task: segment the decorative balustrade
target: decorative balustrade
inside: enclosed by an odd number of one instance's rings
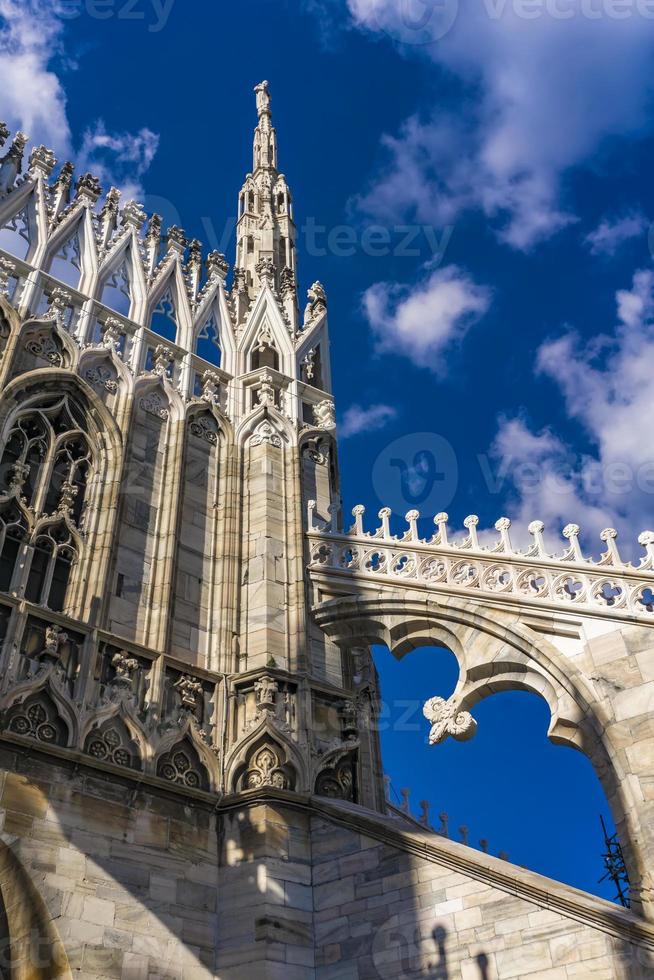
[[[310,501],[308,507],[308,533],[311,570],[377,581],[462,595],[473,593],[493,601],[531,603],[597,612],[610,618],[636,617],[654,622],[654,531],[644,531],[637,540],[645,552],[637,565],[623,560],[619,553],[616,530],[608,527],[599,535],[606,549],[597,560],[584,556],[579,539],[580,527],[570,523],[562,531],[569,544],[559,555],[546,551],[543,522],[533,521],[528,529],[533,541],[525,550],[515,549],[510,536],[511,521],[504,516],[495,523],[498,537],[486,544],[480,540],[477,515],[471,515],[463,521],[468,534],[462,540],[452,540],[448,533],[448,514],[442,513],[435,516],[436,532],[429,540],[420,538],[418,530],[419,511],[413,510],[406,515],[407,530],[399,536],[391,533],[389,507],[379,511],[380,526],[375,531],[365,531],[363,521],[365,509],[361,504],[353,509],[354,522],[348,532],[333,529],[333,521],[317,526],[314,501]]]

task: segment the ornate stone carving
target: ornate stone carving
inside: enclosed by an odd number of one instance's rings
[[[264,786],[272,786],[279,789],[290,789],[289,779],[281,764],[280,758],[276,750],[271,745],[265,745],[256,752],[249,762],[249,766],[245,775],[244,784],[244,789],[252,789]]]
[[[178,679],[173,686],[179,692],[182,708],[191,712],[195,712],[202,702],[203,690],[202,684],[186,673]]]
[[[61,647],[67,643],[69,638],[67,633],[59,625],[53,624],[46,627],[44,641],[44,647],[39,655],[39,659],[54,663],[59,662]]]
[[[334,403],[328,399],[324,399],[313,407],[315,423],[318,428],[329,429],[334,429],[336,424]]]
[[[72,303],[72,297],[70,293],[60,287],[56,287],[51,293],[49,297],[47,311],[43,318],[53,320],[60,325],[64,325],[67,311]]]
[[[289,267],[287,266],[283,268],[280,277],[280,293],[282,297],[294,296],[296,289],[296,280],[294,271]]]
[[[153,372],[161,377],[168,377],[169,373],[169,369],[174,359],[173,351],[165,345],[160,344],[155,348],[154,355],[154,359]]]
[[[426,702],[423,707],[423,714],[432,726],[429,735],[429,744],[433,745],[442,743],[449,735],[460,741],[467,740],[473,736],[476,730],[476,722],[469,712],[461,710],[457,700],[451,698],[447,700],[440,697],[433,697]]]
[[[57,509],[57,513],[65,517],[71,517],[75,500],[78,495],[79,491],[78,487],[66,479],[62,484],[60,498]]]
[[[183,741],[162,757],[157,766],[157,775],[166,780],[187,787],[197,789],[205,788],[206,780],[196,753],[187,742]]]
[[[101,186],[97,178],[89,172],[80,176],[77,183],[76,188],[78,195],[85,195],[92,199],[94,203],[100,196],[102,192]]]
[[[214,405],[218,405],[220,401],[220,378],[217,373],[209,369],[202,376],[202,391],[201,398],[210,404]]]
[[[168,409],[166,408],[162,399],[158,392],[152,391],[140,398],[139,403],[140,408],[147,413],[153,415],[162,420],[168,420],[169,414]]]
[[[118,382],[109,370],[105,367],[101,365],[97,365],[86,370],[84,375],[86,379],[93,387],[102,388],[112,394],[116,394],[118,387]]]
[[[254,447],[264,444],[269,444],[277,448],[282,448],[282,439],[278,433],[268,420],[264,420],[259,424],[250,440],[250,445]]]
[[[122,209],[121,218],[121,225],[133,227],[139,232],[147,219],[146,212],[140,203],[132,200],[127,202]]]
[[[255,271],[262,284],[268,285],[272,288],[274,283],[275,269],[272,259],[269,257],[262,257],[257,263],[255,267]]]
[[[15,263],[3,257],[0,257],[0,294],[6,297],[9,295],[9,283],[11,278],[15,275],[17,267]]]
[[[180,253],[184,252],[188,244],[185,233],[179,226],[171,226],[168,230],[166,238],[167,252],[175,251]]]
[[[224,279],[229,270],[229,263],[223,254],[217,251],[213,251],[207,256],[206,263],[207,272],[210,278],[215,277]]]
[[[114,669],[115,674],[111,682],[112,687],[125,690],[131,690],[132,682],[132,676],[139,667],[139,663],[137,659],[129,655],[127,651],[122,650],[115,653],[112,657],[111,664]]]
[[[133,768],[133,756],[129,746],[118,727],[110,723],[106,728],[92,731],[87,741],[86,752],[94,758],[123,767]]]
[[[9,484],[9,494],[20,498],[22,495],[22,491],[25,483],[30,472],[30,468],[25,462],[17,461],[12,468],[12,478]]]
[[[218,439],[218,435],[216,423],[212,417],[205,414],[196,416],[189,421],[189,429],[192,434],[198,438],[202,439],[211,445],[217,445]]]
[[[17,734],[35,739],[48,744],[64,744],[63,726],[58,717],[55,707],[49,698],[43,694],[27,700],[24,704],[15,706],[9,712],[10,718],[8,728]]]
[[[273,405],[275,402],[275,389],[272,375],[266,372],[261,377],[259,386],[256,392],[257,402],[260,405]]]
[[[25,346],[25,350],[35,356],[46,360],[55,367],[61,367],[63,364],[63,356],[61,347],[58,341],[50,330],[43,330],[28,340]]]
[[[102,335],[102,346],[109,350],[116,352],[118,351],[123,330],[123,324],[117,318],[109,317],[105,322]]]
[[[353,757],[349,755],[339,761],[335,766],[324,769],[316,778],[315,793],[320,796],[351,801],[354,799],[354,768]]]
[[[326,310],[327,301],[324,288],[320,282],[316,280],[307,292],[308,302],[305,307],[303,320],[305,328]]]

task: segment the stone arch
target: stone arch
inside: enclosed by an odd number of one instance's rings
[[[303,792],[308,788],[308,779],[303,760],[292,743],[265,721],[234,747],[225,765],[225,786],[228,794],[266,786]],[[265,757],[259,757],[263,751],[267,753]]]
[[[54,319],[41,317],[27,319],[15,335],[15,344],[11,361],[6,367],[11,373],[12,379],[35,370],[52,368],[61,369],[74,369],[78,358],[78,351],[72,338]]]
[[[91,727],[84,740],[83,751],[98,760],[122,767],[138,770],[143,769],[142,747],[134,736],[134,723],[130,728],[118,710],[104,720],[100,720]]]
[[[77,502],[82,502],[79,493],[75,492],[70,503],[62,497],[63,510],[56,518],[66,523],[77,542],[78,559],[72,568],[66,591],[65,609],[73,615],[85,615],[95,596],[101,592],[106,574],[106,560],[103,556],[101,536],[111,534],[106,525],[106,513],[114,510],[119,487],[118,479],[122,462],[122,436],[112,415],[91,387],[71,371],[54,368],[43,368],[14,379],[0,394],[0,445],[4,447],[15,419],[30,411],[47,411],[60,402],[72,406],[76,415],[70,432],[79,431],[88,444],[92,458],[84,489],[84,540],[79,536],[76,522],[80,515],[76,512]]]
[[[4,728],[8,731],[27,738],[32,738],[47,745],[67,746],[71,740],[70,724],[64,716],[51,692],[48,685],[42,685],[40,689],[16,699],[6,712]]]
[[[647,851],[649,834],[641,819],[639,802],[629,777],[606,730],[611,717],[580,670],[541,635],[516,620],[515,614],[486,610],[478,604],[452,598],[444,605],[432,600],[391,597],[374,599],[349,597],[327,601],[314,611],[315,619],[331,640],[342,648],[384,643],[398,659],[419,646],[442,646],[451,649],[460,664],[459,680],[452,696],[441,704],[432,723],[437,726],[436,739],[455,733],[463,714],[471,712],[477,703],[496,691],[522,689],[541,695],[549,705],[552,720],[547,735],[553,741],[582,751],[592,762],[613,812],[630,878],[633,907],[645,913],[651,912],[651,875]]]
[[[162,748],[154,761],[156,775],[172,783],[188,788],[209,791],[212,783],[210,772],[189,729],[186,733],[167,748]]]

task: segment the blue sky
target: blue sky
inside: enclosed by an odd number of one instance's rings
[[[544,519],[554,548],[567,521],[581,524],[587,551],[596,553],[600,528],[617,526],[624,555],[638,554],[635,535],[650,524],[654,475],[651,448],[654,271],[650,249],[654,24],[647,0],[534,0],[321,0],[242,0],[238,5],[176,0],[64,0],[59,4],[0,0],[0,80],[6,121],[110,183],[231,258],[236,197],[251,158],[255,82],[270,80],[281,165],[294,192],[302,289],[319,277],[328,292],[336,400],[341,424],[341,463],[345,504],[366,503],[371,521],[386,502],[398,519],[413,504],[387,467],[400,454],[410,468],[422,450],[435,448],[445,475],[422,506],[426,528],[435,512],[447,509],[454,527],[476,512],[483,528],[508,513],[519,542],[530,519]],[[473,742],[425,751],[424,732],[384,732],[386,763],[396,785],[411,785],[415,802],[427,796],[434,806],[519,861],[593,890],[599,873],[598,786],[585,760],[546,742],[546,709],[525,696],[503,695],[478,708],[479,733]],[[452,690],[455,675],[441,653],[396,663],[378,656],[388,696],[418,699]],[[484,781],[495,766],[506,791],[494,795]],[[515,730],[530,732],[515,745]],[[413,487],[423,490],[419,467]]]

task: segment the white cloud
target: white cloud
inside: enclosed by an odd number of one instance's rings
[[[597,228],[587,235],[584,241],[593,255],[600,255],[613,256],[622,244],[634,238],[640,237],[648,229],[648,221],[642,212],[635,211],[616,218],[604,218],[600,223]]]
[[[617,325],[611,336],[600,336],[585,344],[571,331],[540,347],[535,370],[553,380],[562,395],[569,418],[582,426],[590,448],[585,454],[574,453],[566,442],[548,430],[533,432],[523,418],[501,419],[492,452],[496,462],[497,491],[512,487],[516,514],[522,524],[536,518],[551,522],[557,530],[571,520],[595,534],[609,524],[628,534],[627,554],[637,532],[654,524],[654,449],[646,428],[654,413],[654,288],[654,272],[647,270],[635,273],[631,288],[616,293]]]
[[[490,290],[475,283],[457,266],[452,265],[433,271],[425,270],[425,277],[413,286],[392,282],[373,283],[363,294],[363,306],[379,351],[398,353],[406,356],[419,366],[440,371],[445,351],[461,341],[471,326],[488,310],[491,298]]]
[[[11,129],[24,129],[33,140],[44,143],[62,154],[70,154],[70,130],[66,112],[66,97],[59,78],[49,67],[51,60],[61,53],[62,22],[56,17],[56,5],[47,5],[37,0],[0,0],[0,84],[2,91],[2,107],[3,117]]]
[[[339,436],[344,439],[365,432],[369,432],[381,430],[391,421],[397,417],[397,411],[393,406],[382,404],[376,404],[365,408],[357,404],[353,404],[345,412],[339,428]]]
[[[78,156],[78,165],[81,172],[88,170],[95,174],[106,189],[111,184],[117,185],[126,199],[137,197],[142,193],[140,179],[148,169],[157,151],[159,140],[159,136],[145,127],[135,134],[125,133],[116,134],[107,132],[104,122],[99,119],[93,127],[85,132]]]
[[[2,91],[2,114],[13,133],[20,128],[29,136],[31,145],[42,143],[54,150],[60,162],[69,158],[76,162],[78,173],[90,170],[99,178],[105,191],[114,183],[129,197],[142,196],[141,179],[151,162],[157,147],[158,137],[145,127],[137,133],[109,133],[101,120],[94,121],[83,135],[81,143],[76,149],[66,110],[66,97],[63,85],[52,66],[55,61],[63,62],[63,46],[64,22],[58,15],[58,3],[41,0],[0,0],[0,87]],[[72,71],[76,66],[66,61],[65,68]]]
[[[454,25],[441,37],[442,17],[456,10],[456,0],[435,5],[413,4],[405,0],[348,0],[351,18],[359,27],[403,40],[402,53],[428,57],[460,83],[462,93],[456,119],[447,117],[439,104],[424,118],[409,118],[397,137],[386,138],[387,163],[360,202],[367,212],[401,217],[411,213],[433,214],[438,221],[449,220],[465,208],[478,208],[488,217],[500,238],[518,249],[528,249],[575,219],[563,192],[567,172],[586,163],[610,138],[641,135],[651,126],[651,61],[654,51],[652,23],[639,15],[635,3],[623,20],[603,13],[593,18],[583,15],[589,4],[576,0],[563,4],[571,18],[552,16],[552,3],[529,3],[530,17],[520,16],[522,5],[515,0],[460,3]],[[421,43],[431,30],[436,39],[430,44]]]

